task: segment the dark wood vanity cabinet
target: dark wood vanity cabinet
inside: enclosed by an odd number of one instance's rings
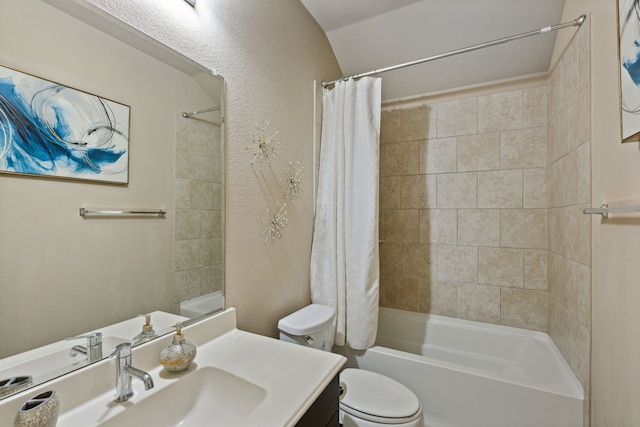
[[[339,427],[339,375],[336,375],[296,425],[296,427]]]

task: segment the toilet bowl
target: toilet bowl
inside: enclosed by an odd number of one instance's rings
[[[404,385],[388,377],[375,372],[360,369],[346,368],[340,374],[341,393],[340,398],[340,423],[345,427],[378,427],[383,426],[406,427],[423,427],[422,407],[416,395]],[[278,322],[281,340],[325,351],[331,351],[334,311],[332,307],[316,304],[311,304],[285,317]]]
[[[392,425],[396,427],[423,427],[421,404],[415,394],[401,383],[378,373],[361,369],[346,368],[340,373],[340,381],[344,388],[340,402],[340,422],[345,427],[373,427],[383,425]]]

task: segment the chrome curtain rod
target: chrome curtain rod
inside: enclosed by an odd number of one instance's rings
[[[204,113],[215,111],[217,111],[221,109],[221,107],[214,107],[210,108],[193,112],[187,113],[189,112],[184,112],[182,113],[182,117],[187,118]]]
[[[321,86],[326,87],[341,81],[345,81],[351,78],[357,79],[387,72],[448,57],[485,48],[513,41],[532,36],[539,35],[569,27],[575,26],[580,27],[586,19],[586,15],[583,15],[570,22],[563,23],[520,34],[499,39],[440,54],[425,58],[368,72],[344,77],[330,81],[323,81]]]

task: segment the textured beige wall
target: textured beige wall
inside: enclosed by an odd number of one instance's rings
[[[546,331],[547,327],[547,218],[546,163],[547,81],[528,81],[461,92],[434,100],[424,97],[422,105],[390,110],[383,113],[381,129],[381,240],[381,302],[384,306]]]
[[[314,82],[340,75],[335,58],[323,32],[298,0],[255,0],[241,1],[219,0],[199,1],[195,11],[182,1],[160,2],[153,0],[130,2],[90,0],[98,5],[201,64],[218,70],[226,78],[228,110],[226,120],[227,144],[227,240],[226,289],[227,305],[238,308],[238,323],[242,329],[276,337],[278,318],[310,302],[309,283],[309,262],[312,227],[312,192],[314,112]],[[267,219],[266,209],[274,209],[276,200],[282,202],[281,179],[290,162],[300,162],[305,180],[301,198],[287,205],[289,224],[282,239],[273,244],[265,244],[260,234],[264,227],[261,222]],[[257,125],[264,126],[268,122],[268,132],[278,132],[279,149],[271,165],[260,170],[249,163],[253,160],[252,137]]]

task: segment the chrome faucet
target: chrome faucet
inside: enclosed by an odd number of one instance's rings
[[[116,393],[114,399],[117,402],[123,402],[129,400],[133,395],[132,378],[136,378],[143,381],[146,391],[154,387],[153,379],[149,374],[139,369],[132,366],[132,354],[131,343],[127,342],[118,345],[111,357],[116,357]]]
[[[65,340],[71,340],[83,338],[87,338],[87,346],[76,345],[71,348],[70,352],[70,356],[74,357],[78,354],[82,354],[86,355],[89,363],[103,359],[102,358],[102,333],[97,332],[95,333],[68,338]]]

